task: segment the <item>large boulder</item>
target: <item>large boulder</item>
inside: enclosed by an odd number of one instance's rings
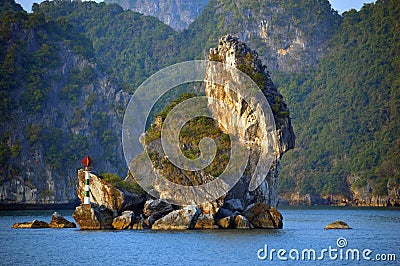
[[[200,208],[193,205],[189,205],[182,209],[173,211],[168,214],[155,222],[152,227],[152,229],[157,230],[182,230],[193,229],[199,216],[201,212]]]
[[[230,228],[232,227],[233,223],[234,213],[230,210],[224,208],[220,208],[218,212],[215,215],[215,219],[217,223],[218,226],[225,229]]]
[[[249,221],[245,217],[241,215],[237,215],[234,219],[234,227],[238,229],[248,229],[252,228],[252,226]]]
[[[157,199],[151,199],[146,201],[144,205],[143,214],[147,217],[145,221],[144,222],[145,226],[151,228],[155,221],[159,219],[174,210],[172,205],[171,204],[161,200]]]
[[[52,219],[49,225],[50,228],[76,228],[76,224],[67,220],[60,214],[56,212],[55,211],[52,215]]]
[[[172,205],[171,204],[158,199],[151,199],[146,201],[144,205],[143,214],[149,217],[152,216],[158,219],[165,215],[174,210]]]
[[[219,199],[205,203],[204,203],[200,205],[199,206],[202,211],[203,214],[208,214],[215,215],[219,210],[224,203],[224,202],[223,198],[219,198]]]
[[[21,229],[22,228],[38,229],[39,228],[49,228],[49,224],[43,221],[35,220],[34,220],[30,222],[15,223],[12,227],[13,228]]]
[[[205,214],[201,213],[197,220],[194,228],[197,229],[217,229],[218,227],[215,223],[215,221],[213,215],[209,214]]]
[[[105,207],[92,206],[89,204],[82,204],[76,208],[73,214],[73,217],[81,230],[93,230],[112,229],[113,216],[109,209]]]
[[[135,217],[135,219],[132,224],[130,228],[130,229],[137,230],[142,230],[147,228],[151,228],[150,227],[146,225],[144,218],[141,216],[137,217]]]
[[[233,216],[232,218],[232,216],[228,216],[217,220],[217,225],[224,229],[226,229],[232,227]]]
[[[124,211],[121,215],[113,219],[112,226],[115,229],[121,230],[124,229],[129,229],[131,226],[134,220],[135,216],[133,211]]]
[[[141,230],[149,227],[146,225],[145,220],[142,215],[136,217],[133,211],[124,211],[121,215],[114,218],[112,223],[112,227],[115,229],[119,230],[130,229],[137,230]]]
[[[109,183],[99,176],[93,173],[90,173],[90,199],[91,203],[100,206],[104,206],[113,212],[113,215],[116,216],[120,213],[126,210],[138,211],[143,208],[143,205],[146,199],[146,195],[142,193],[130,191],[117,187]],[[78,176],[79,186],[77,192],[78,196],[83,203],[84,201],[84,186],[85,172],[82,170],[78,170]]]
[[[272,217],[271,213],[270,212],[271,208],[268,204],[262,203],[256,203],[258,204],[253,204],[248,207],[244,212],[243,214],[250,222],[256,228],[272,229],[279,228],[279,225],[275,223],[275,221]]]

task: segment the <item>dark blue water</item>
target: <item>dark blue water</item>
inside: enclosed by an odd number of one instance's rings
[[[400,265],[400,209],[348,208],[285,208],[280,210],[284,217],[284,230],[205,230],[199,231],[167,232],[146,230],[142,231],[81,231],[77,229],[12,229],[11,226],[16,222],[30,221],[37,219],[50,222],[52,211],[0,212],[0,265],[103,265],[107,264],[132,265],[274,265],[279,264],[290,265],[297,264],[332,265]],[[351,230],[323,230],[325,225],[338,219],[345,221],[354,229]],[[349,253],[346,260],[346,253],[349,249],[354,252],[358,251],[360,256],[359,261]],[[73,221],[72,211],[60,211],[67,219]],[[336,241],[341,237],[340,248]],[[276,252],[281,248],[280,259]],[[265,256],[265,247],[269,256]],[[332,252],[323,252],[324,248]],[[312,249],[317,254],[313,257]],[[260,261],[259,256],[266,259]],[[361,255],[366,252],[365,258]],[[379,261],[375,259],[386,259]]]

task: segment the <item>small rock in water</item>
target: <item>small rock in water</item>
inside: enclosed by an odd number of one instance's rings
[[[342,221],[336,221],[332,223],[331,223],[327,225],[326,225],[324,229],[351,229],[347,223]]]
[[[67,220],[60,214],[56,212],[55,211],[52,215],[52,219],[49,225],[50,228],[76,228],[76,224]]]
[[[33,229],[42,228],[49,228],[49,224],[43,221],[35,220],[34,220],[30,222],[15,223],[12,227],[13,228],[19,228],[17,229],[24,228],[29,228]]]

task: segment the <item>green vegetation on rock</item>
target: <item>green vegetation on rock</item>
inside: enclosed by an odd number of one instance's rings
[[[124,180],[120,177],[118,175],[111,173],[105,173],[101,175],[103,179],[115,187],[130,191],[136,193],[142,194],[146,194],[146,192],[140,187],[138,183],[134,182],[133,178],[128,181]]]
[[[186,158],[193,160],[200,156],[199,141],[206,137],[213,139],[217,147],[216,155],[213,161],[204,169],[204,173],[211,175],[213,177],[217,177],[223,172],[229,161],[230,155],[230,138],[228,134],[223,133],[214,120],[207,117],[196,117],[184,125],[180,131],[179,142],[182,146],[182,152]],[[158,123],[152,124],[147,131],[145,138],[146,146],[146,151],[154,164],[163,171],[163,176],[169,180],[178,184],[189,186],[190,185],[201,185],[205,180],[199,179],[195,172],[191,171],[181,170],[174,165],[168,160],[162,157],[165,156],[157,152],[151,144],[160,141],[162,124],[160,123],[176,105],[197,95],[184,93],[164,109],[158,116]]]

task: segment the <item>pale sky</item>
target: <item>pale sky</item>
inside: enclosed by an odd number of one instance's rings
[[[365,3],[372,3],[376,1],[374,0],[329,0],[333,9],[337,10],[340,14],[351,9],[353,9],[360,10]]]
[[[333,8],[333,9],[337,10],[340,14],[351,9],[361,10],[360,9],[364,3],[369,3],[376,2],[373,0],[329,0]],[[39,0],[16,0],[17,3],[21,4],[21,5],[25,10],[30,11],[31,11],[32,4],[36,2],[42,2]],[[98,0],[96,0],[96,2],[101,2]]]

